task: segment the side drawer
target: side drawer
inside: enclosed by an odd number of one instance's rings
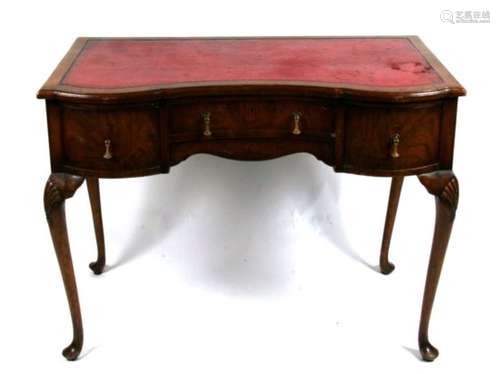
[[[159,110],[149,105],[112,107],[103,109],[90,106],[64,105],[61,109],[61,136],[65,166],[76,168],[100,171],[115,170],[122,172],[146,169],[160,165],[160,147]]]
[[[439,162],[440,131],[442,112],[442,105],[439,101],[431,103],[401,105],[351,104],[345,105],[344,116],[337,140],[337,145],[341,151],[339,165],[341,170],[371,174],[382,174],[393,171],[405,171],[409,172],[434,168]]]

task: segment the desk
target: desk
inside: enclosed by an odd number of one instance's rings
[[[95,274],[101,274],[105,264],[105,251],[98,178],[135,177],[169,172],[170,168],[194,154],[205,153],[240,160],[265,160],[299,152],[307,152],[339,172],[391,177],[392,181],[380,255],[380,270],[387,275],[395,268],[387,256],[404,176],[416,175],[436,202],[436,223],[423,299],[418,339],[422,359],[432,362],[439,354],[428,340],[428,326],[433,302],[458,202],[458,181],[452,170],[457,99],[466,93],[462,87],[416,36],[407,37],[235,38],[78,38],[38,94],[38,98],[46,99],[51,167],[51,172],[45,188],[44,205],[69,304],[73,326],[73,341],[62,353],[69,360],[77,359],[83,344],[82,321],[65,220],[65,203],[86,180],[93,216],[98,252],[97,260],[89,265]]]

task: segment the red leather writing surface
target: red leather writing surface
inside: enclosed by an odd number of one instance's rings
[[[201,82],[254,81],[258,80],[313,82],[330,84],[341,83],[357,85],[388,87],[401,87],[426,85],[442,82],[439,76],[407,38],[364,38],[310,39],[306,38],[288,39],[272,38],[268,39],[187,39],[139,40],[115,39],[89,40],[61,83],[72,86],[104,89]]]

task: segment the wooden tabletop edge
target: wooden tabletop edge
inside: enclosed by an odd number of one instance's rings
[[[458,94],[458,96],[466,96],[466,90],[458,81],[447,69],[436,56],[425,44],[417,35],[408,37],[410,40],[417,49],[424,57],[432,67],[440,76],[448,87]]]
[[[270,86],[287,87],[287,86],[302,87],[310,89],[315,87],[323,91],[330,91],[335,97],[350,96],[375,95],[393,101],[400,100],[402,96],[406,96],[408,100],[415,98],[439,96],[457,97],[466,95],[466,91],[462,86],[427,47],[417,35],[382,35],[380,36],[264,36],[208,37],[95,37],[83,36],[76,38],[68,51],[47,80],[37,93],[37,99],[52,99],[71,100],[72,98],[83,101],[87,100],[98,101],[120,101],[120,96],[129,97],[143,94],[159,98],[181,90],[195,89],[199,87],[223,87],[239,85],[266,88]],[[139,40],[164,39],[252,39],[254,38],[266,39],[279,38],[283,39],[306,38],[316,39],[326,38],[407,38],[424,57],[443,80],[443,84],[432,86],[412,86],[396,88],[386,88],[379,86],[364,86],[348,84],[323,84],[319,82],[258,81],[210,82],[189,82],[182,84],[149,86],[145,87],[134,87],[119,89],[97,89],[67,86],[61,83],[75,60],[84,48],[87,42],[93,40],[122,39],[135,39]]]

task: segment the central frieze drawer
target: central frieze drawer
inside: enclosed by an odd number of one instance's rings
[[[175,142],[229,138],[259,138],[288,137],[306,138],[315,137],[331,140],[334,129],[334,118],[333,109],[326,102],[294,99],[246,99],[240,100],[221,99],[217,100],[192,100],[174,104],[170,107],[169,130],[171,141]]]

